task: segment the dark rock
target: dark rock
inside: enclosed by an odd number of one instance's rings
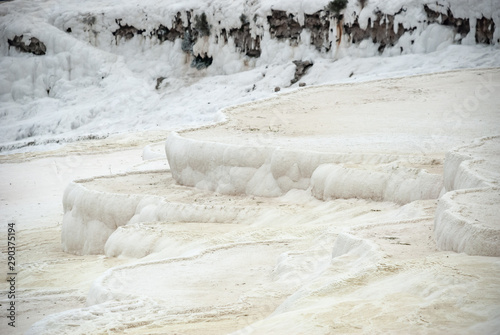
[[[158,79],[157,77],[155,89],[157,90],[160,89],[161,86],[163,81],[167,78],[164,77],[159,77]]]
[[[345,34],[349,37],[351,43],[358,43],[363,40],[367,39],[371,39],[373,43],[379,43],[378,52],[383,52],[387,46],[394,46],[402,35],[406,32],[412,32],[416,27],[405,29],[402,23],[398,23],[397,33],[394,32],[394,20],[395,16],[406,10],[402,9],[393,15],[376,12],[376,18],[373,22],[369,19],[368,24],[366,29],[361,29],[357,17],[353,23],[344,25]],[[433,10],[424,4],[424,9],[428,18],[427,23],[431,24],[435,23],[454,28],[455,34],[459,34],[463,39],[470,31],[469,19],[455,18],[449,7],[445,13]],[[493,33],[491,29],[495,25],[490,22],[483,21],[484,25],[479,24],[482,19],[478,20],[478,27],[476,31],[476,40],[479,43],[489,43],[492,39]],[[483,27],[489,27],[484,30]]]
[[[146,30],[141,30],[127,24],[122,26],[121,23],[121,19],[116,19],[115,21],[119,26],[119,28],[113,32],[112,33],[115,38],[116,42],[118,38],[124,38],[128,40],[132,38],[136,35],[141,35]]]
[[[340,22],[343,18],[343,14],[340,13],[345,9],[348,2],[348,0],[332,0],[334,1],[330,1],[325,7],[325,10],[333,14],[334,18],[336,18]]]
[[[194,25],[193,29],[196,37],[200,37],[209,36],[210,34],[210,26],[208,23],[206,14],[203,12],[200,16],[196,15],[194,18]]]
[[[239,29],[231,29],[229,32],[229,36],[231,36],[234,40],[235,45],[241,52],[250,57],[260,57],[261,53],[261,48],[260,44],[261,38],[260,36],[252,37],[250,31],[250,25],[247,21],[247,23],[243,23]],[[227,42],[227,35],[224,40]]]
[[[34,37],[30,37],[30,43],[31,44],[27,45],[23,42],[23,35],[18,36],[16,35],[13,40],[9,39],[8,40],[9,48],[12,46],[16,48],[18,51],[27,53],[31,53],[35,55],[45,55],[46,53],[46,48],[45,44],[38,39]]]
[[[228,36],[227,32],[225,28],[222,28],[220,35],[220,36],[224,42],[225,43],[229,42],[228,41]]]
[[[305,87],[306,85],[306,83],[302,82],[300,84],[299,82],[299,87]]]
[[[489,44],[493,44],[494,42],[493,38],[495,30],[495,24],[493,20],[494,19],[488,19],[483,16],[481,19],[477,19],[476,24],[476,28],[475,37],[476,43]]]
[[[372,25],[371,19],[368,20],[367,28],[363,30],[360,26],[357,17],[353,23],[344,25],[344,31],[352,43],[358,43],[366,39],[371,39],[373,43],[380,43],[378,51],[382,53],[387,45],[393,46],[405,32],[412,31],[417,28],[405,29],[401,22],[398,25],[397,33],[394,32],[394,21],[395,15],[385,15],[380,12],[376,12],[377,16]]]
[[[190,30],[185,30],[183,40],[181,46],[182,51],[187,52],[185,53],[190,53],[193,51],[193,47],[195,43],[195,40],[192,36]]]
[[[206,54],[202,56],[200,55],[196,55],[193,59],[191,63],[191,67],[195,67],[196,69],[201,70],[208,67],[212,64],[213,60],[213,58],[208,56]]]
[[[293,62],[296,66],[295,74],[293,79],[291,80],[291,84],[298,82],[307,71],[307,70],[314,65],[311,61],[307,61],[295,60],[297,61],[293,61]]]
[[[322,11],[319,11],[313,14],[305,14],[305,18],[304,27],[310,31],[311,35],[311,42],[319,52],[323,50],[327,52],[331,49],[331,44],[328,40],[330,26],[330,22],[327,18],[320,15]]]
[[[272,38],[283,39],[289,39],[291,45],[299,45],[300,35],[302,31],[302,28],[298,22],[294,19],[294,15],[292,14],[287,15],[286,11],[272,10],[272,15],[267,17],[268,22],[270,26],[270,33]]]
[[[161,24],[152,34],[156,35],[160,42],[161,43],[167,40],[173,42],[177,39],[182,39],[184,36],[186,28],[184,26],[180,12],[178,12],[172,24],[172,28],[168,28]]]
[[[369,1],[367,0],[359,0],[357,1],[358,3],[361,7],[362,10],[366,5],[366,3]]]
[[[162,25],[160,25],[152,34],[157,36],[157,37],[160,42],[161,43],[169,38],[167,36],[170,30],[166,27]]]
[[[259,58],[261,54],[261,50],[259,49],[250,49],[252,50],[247,50],[245,54],[250,57]],[[259,40],[258,38],[260,45],[260,37]]]
[[[279,92],[281,90],[280,87],[275,87],[274,90],[274,92]]]
[[[433,23],[437,23],[446,26],[454,27],[454,31],[462,36],[462,38],[466,37],[470,30],[470,26],[469,19],[455,18],[449,7],[447,10],[446,14],[435,11],[431,9],[426,5],[424,5],[424,9],[426,13],[428,20],[429,24]]]
[[[305,28],[311,34],[311,44],[320,52],[327,52],[331,49],[330,32],[334,29],[331,25],[331,13],[327,10],[323,10],[310,14],[304,14],[304,25],[300,24],[297,17],[282,10],[273,10],[267,18],[271,38],[279,40],[288,40],[291,46],[297,46],[300,42],[300,35]],[[192,66],[199,68],[210,66],[211,62],[210,57],[193,54],[193,46],[199,38],[211,35],[211,27],[204,12],[193,17],[192,10],[184,13],[178,12],[170,25],[161,25],[155,29],[148,31],[148,37],[152,38],[156,37],[159,42],[182,40],[181,49],[194,57]],[[394,46],[404,33],[413,32],[417,27],[405,28],[402,23],[396,23],[395,17],[406,10],[404,6],[395,14],[386,14],[379,11],[374,13],[375,17],[372,23],[370,18],[365,29],[361,28],[357,17],[350,23],[344,24],[339,20],[337,27],[339,37],[345,35],[351,43],[356,44],[367,39],[378,45],[379,52],[383,52],[386,47]],[[239,28],[228,29],[220,27],[220,32],[215,38],[215,43],[227,44],[230,37],[234,40],[236,48],[242,53],[249,57],[260,57],[262,50],[262,35],[252,34],[251,21],[256,23],[258,18],[257,13],[251,18],[242,13],[240,17],[241,24]],[[433,10],[433,5],[423,5],[427,18],[421,24],[431,24],[435,23],[450,27],[463,38],[470,32],[469,20],[455,17],[449,8]],[[493,44],[495,24],[492,20],[484,17],[477,20],[475,37],[477,43]],[[117,42],[122,38],[128,40],[137,35],[144,35],[145,30],[126,24],[122,26],[121,19],[115,19],[119,27],[113,34]],[[97,35],[93,28],[96,21],[96,16],[85,15],[82,19],[85,24],[84,31],[90,31]],[[34,51],[26,51],[43,55],[45,46],[36,39],[32,41]],[[29,46],[23,46],[17,41],[11,40],[8,45],[15,46],[22,51],[31,50]],[[358,0],[362,8],[366,2]],[[71,33],[71,28],[67,28],[66,32]],[[183,16],[187,18],[187,22],[183,22]],[[42,44],[37,48],[36,43]],[[264,28],[260,25],[258,29]]]

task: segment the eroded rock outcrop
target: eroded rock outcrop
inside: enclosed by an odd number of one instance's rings
[[[286,39],[289,40],[291,45],[298,45],[300,40],[300,35],[303,28],[295,18],[294,14],[289,14],[285,11],[279,10],[272,10],[272,15],[267,17],[267,20],[269,24],[269,30],[271,37],[280,40]]]
[[[229,36],[233,38],[235,45],[242,54],[243,52],[246,56],[253,57],[260,57],[261,53],[261,48],[260,44],[261,40],[261,36],[252,37],[251,32],[250,23],[243,20],[242,25],[239,29],[231,29],[229,32]],[[227,35],[225,35],[225,42],[227,43]],[[225,29],[223,33],[225,34]]]
[[[291,80],[291,84],[293,84],[299,81],[305,74],[309,68],[313,66],[313,62],[309,61],[305,61],[297,60],[292,62],[296,65],[296,67],[295,74],[293,79]]]
[[[27,45],[23,40],[24,35],[16,36],[12,40],[8,39],[9,48],[14,46],[18,51],[27,53],[31,53],[35,55],[45,55],[46,51],[46,47],[44,43],[35,37],[31,37],[29,41],[31,42]]]
[[[426,5],[424,5],[424,9],[426,13],[428,20],[428,24],[437,23],[446,26],[453,27],[456,34],[460,34],[462,38],[465,38],[470,31],[470,24],[469,19],[457,18],[453,15],[452,11],[448,8],[445,13],[438,12],[433,10]]]
[[[404,33],[413,31],[416,28],[405,29],[402,23],[395,23],[395,17],[398,13],[391,15],[387,15],[377,11],[375,20],[368,19],[368,24],[365,29],[361,28],[357,17],[352,24],[344,24],[344,32],[348,37],[351,43],[355,44],[361,42],[362,40],[369,39],[374,43],[379,45],[379,52],[382,52],[386,46],[394,46],[394,45]]]
[[[185,32],[186,30],[184,26],[180,12],[178,12],[176,16],[170,29],[163,25],[160,25],[153,33],[158,39],[161,43],[167,40],[173,42],[177,39],[181,39],[184,38]]]
[[[485,44],[494,44],[494,39],[493,39],[495,28],[495,24],[493,20],[491,19],[485,18],[484,15],[481,19],[477,19],[476,26],[476,30],[475,37],[476,43]],[[500,43],[500,40],[496,41]]]
[[[199,70],[209,67],[212,63],[213,61],[213,57],[208,56],[206,53],[202,55],[196,55],[193,59],[191,63],[191,66]]]
[[[117,19],[115,20],[119,27],[119,28],[113,32],[112,33],[115,38],[116,43],[118,43],[118,39],[123,38],[126,40],[130,40],[131,39],[136,35],[141,35],[146,31],[143,29],[138,29],[135,27],[127,24],[123,25],[121,23],[122,19]]]
[[[267,17],[270,33],[272,38],[276,38],[280,40],[290,40],[290,45],[295,46],[299,44],[301,40],[301,34],[303,30],[307,30],[311,35],[311,43],[319,51],[329,51],[331,47],[331,43],[329,39],[330,20],[327,14],[323,10],[312,14],[304,14],[304,24],[300,25],[298,18],[294,15],[285,11],[277,10],[272,10],[272,15]]]
[[[470,23],[471,19],[458,17],[450,9],[441,4],[425,4],[421,9],[422,19],[408,24],[405,16],[408,9],[404,7],[393,13],[389,13],[376,9],[367,16],[366,2],[361,2],[361,7],[364,14],[360,18],[360,13],[352,12],[343,16],[350,18],[339,21],[331,11],[324,9],[311,13],[293,13],[278,9],[270,9],[270,15],[262,17],[255,13],[250,20],[245,12],[240,15],[241,25],[225,27],[223,21],[213,22],[215,15],[208,15],[204,12],[196,13],[192,10],[180,11],[169,21],[162,23],[153,29],[147,29],[126,23],[126,18],[114,20],[120,27],[112,32],[117,44],[124,43],[136,36],[143,38],[157,39],[159,43],[181,41],[181,50],[191,56],[191,66],[200,69],[206,68],[212,64],[214,55],[208,52],[208,43],[224,45],[232,41],[238,52],[247,57],[257,58],[262,56],[262,42],[267,33],[273,39],[287,42],[293,47],[308,43],[320,52],[326,53],[331,50],[334,39],[338,41],[346,40],[348,44],[358,44],[367,39],[378,45],[378,51],[383,52],[386,48],[395,46],[403,35],[410,34],[411,45],[417,37],[417,32],[430,25],[440,25],[451,28],[455,35],[454,43],[461,43],[464,38],[475,32],[475,42],[482,44],[491,44],[500,43],[500,40],[495,41],[495,21],[485,16]],[[97,23],[94,16],[86,15],[83,19],[91,31]],[[194,47],[201,38],[205,39],[202,49]],[[32,50],[28,47],[11,42],[22,50]],[[332,27],[337,22],[337,35]],[[305,38],[304,32],[308,33],[310,37]],[[40,47],[33,52],[42,52]]]
[[[315,46],[318,51],[323,51],[328,52],[331,47],[331,41],[330,43],[329,38],[330,21],[324,14],[323,16],[321,11],[311,14],[305,14],[305,20],[304,24],[305,28],[309,30],[311,34],[311,44]]]

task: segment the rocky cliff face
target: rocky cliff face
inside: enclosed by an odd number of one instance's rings
[[[371,40],[374,44],[379,44],[378,51],[382,52],[386,46],[393,46],[405,32],[414,32],[415,27],[405,28],[402,23],[395,23],[394,17],[399,13],[392,15],[385,14],[381,12],[376,12],[376,19],[372,21],[370,17],[368,20],[368,24],[365,29],[361,28],[357,17],[352,24],[344,24],[344,31],[351,43],[358,44],[364,40]]]
[[[184,13],[178,12],[168,25],[161,25],[151,31],[120,23],[126,22],[126,18],[121,18],[116,21],[120,27],[111,33],[116,37],[116,43],[125,43],[135,35],[145,39],[155,38],[160,42],[182,40],[183,51],[191,55],[193,60],[192,66],[200,69],[210,65],[212,58],[205,54],[193,53],[193,45],[203,36],[215,35],[214,43],[226,45],[231,38],[238,52],[250,58],[259,58],[262,52],[261,45],[266,29],[272,39],[280,41],[286,41],[292,46],[297,46],[302,43],[304,31],[310,35],[309,44],[319,52],[328,53],[336,41],[340,40],[339,36],[332,40],[333,29],[334,25],[341,25],[343,35],[348,44],[355,45],[367,39],[378,46],[378,51],[383,52],[386,47],[393,47],[404,34],[412,34],[418,26],[405,27],[398,17],[406,11],[404,7],[394,13],[384,13],[377,10],[373,15],[375,19],[369,18],[367,26],[363,27],[359,21],[359,15],[354,12],[350,14],[354,19],[347,23],[337,22],[327,10],[321,10],[311,14],[304,13],[303,18],[284,10],[272,9],[270,14],[265,19],[266,25],[262,27],[250,23],[252,19],[255,23],[260,18],[256,14],[250,20],[243,12],[240,17],[241,27],[224,27],[224,22],[220,22],[217,26],[208,23],[206,14],[196,15],[190,10]],[[455,43],[459,43],[470,33],[471,25],[469,18],[456,17],[450,8],[442,6],[441,11],[433,10],[427,5],[423,5],[423,12],[427,15],[425,19],[419,22],[421,26],[436,24],[450,28],[457,36]],[[496,44],[500,42],[493,39],[496,26],[494,20],[483,17],[475,21],[475,42],[481,44]]]
[[[241,26],[238,28],[234,28],[229,30],[229,37],[233,38],[236,47],[238,51],[244,54],[249,57],[260,57],[261,53],[261,47],[260,43],[263,36],[258,35],[252,36],[251,27],[246,15],[242,14],[240,17],[241,22]],[[225,28],[223,28],[221,34],[221,38],[223,38],[223,43],[228,43],[228,35]]]
[[[410,8],[418,13],[419,19],[408,22],[408,18],[415,14],[407,14],[408,9],[405,5],[394,12],[384,12],[376,6],[369,7],[370,2],[364,1],[346,8],[344,19],[339,21],[325,8],[309,13],[292,13],[283,8],[272,8],[267,11],[253,12],[247,8],[244,13],[239,13],[239,25],[217,19],[215,11],[211,14],[198,10],[180,10],[174,16],[148,21],[148,15],[145,10],[143,19],[123,17],[109,17],[109,13],[100,15],[87,13],[80,16],[78,27],[65,22],[60,29],[76,36],[88,36],[88,42],[97,46],[97,35],[110,35],[116,47],[129,43],[133,39],[144,41],[148,46],[161,45],[168,42],[179,43],[187,61],[193,68],[202,69],[211,66],[218,54],[217,50],[225,46],[234,46],[233,52],[241,58],[258,60],[263,55],[263,43],[269,43],[268,39],[287,44],[291,47],[306,47],[328,57],[332,50],[341,47],[355,47],[366,41],[374,44],[380,54],[388,48],[396,47],[397,51],[403,54],[425,28],[434,25],[444,27],[455,36],[452,42],[459,44],[473,33],[475,38],[468,38],[468,44],[472,40],[479,44],[500,44],[500,38],[495,38],[496,23],[493,18],[474,18],[457,16],[450,7],[437,3],[431,5],[423,4],[418,8]],[[9,45],[21,51],[41,55],[46,51],[43,42],[33,37],[29,46],[17,36],[13,40],[9,40]],[[410,44],[397,45],[403,35]],[[83,32],[77,31],[83,27]],[[198,44],[203,47],[194,47]]]

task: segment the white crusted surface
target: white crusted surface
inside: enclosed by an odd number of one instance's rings
[[[500,189],[496,188],[484,188],[482,189],[467,189],[448,192],[439,201],[436,213],[435,226],[436,239],[439,247],[444,250],[452,250],[458,252],[464,252],[470,255],[479,255],[500,257]]]
[[[500,136],[495,136],[478,139],[468,145],[451,150],[446,157],[444,172],[445,188],[449,191],[440,198],[435,220],[435,233],[438,246],[444,250],[452,250],[458,252],[464,252],[471,255],[500,256],[500,192],[498,187],[500,180]]]

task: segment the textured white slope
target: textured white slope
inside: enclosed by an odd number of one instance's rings
[[[480,189],[466,189],[449,192],[440,198],[438,207],[436,211],[435,226],[436,241],[439,247],[444,250],[452,250],[458,252],[464,252],[470,255],[479,255],[500,257],[500,190],[497,188],[484,188]]]
[[[447,191],[451,191],[461,189],[498,186],[500,182],[500,136],[493,136],[475,140],[473,143],[457,148],[450,150],[446,155],[444,167],[444,184]]]
[[[89,240],[100,244],[105,256],[123,256],[115,258],[97,256],[98,261],[125,265],[109,269],[93,282],[87,296],[88,307],[72,303],[77,309],[37,318],[28,334],[81,334],[111,332],[130,333],[256,333],[289,334],[295,332],[319,334],[397,332],[403,329],[413,333],[438,332],[493,333],[498,327],[499,276],[500,264],[497,257],[472,256],[437,250],[433,227],[437,200],[417,200],[404,205],[360,199],[333,199],[339,196],[353,196],[337,192],[348,190],[358,196],[411,197],[414,190],[423,190],[426,185],[406,187],[418,180],[431,182],[436,175],[441,189],[443,148],[452,143],[461,143],[487,131],[494,132],[496,98],[492,98],[463,122],[468,126],[451,129],[447,136],[436,138],[436,147],[427,155],[420,146],[396,146],[401,136],[391,133],[384,144],[393,136],[395,145],[367,144],[353,139],[346,134],[338,135],[346,147],[325,145],[325,140],[308,133],[308,142],[300,148],[275,134],[277,146],[253,146],[243,140],[241,129],[255,126],[249,122],[230,129],[240,134],[208,136],[203,140],[189,132],[172,136],[172,150],[177,159],[169,159],[173,170],[195,161],[200,172],[184,176],[193,180],[223,181],[226,188],[246,190],[246,184],[264,185],[253,189],[266,191],[266,184],[291,190],[279,198],[215,193],[177,184],[165,172],[131,173],[84,180],[69,186],[68,190],[77,190],[76,185],[87,190],[67,205],[76,216],[69,215],[68,230],[78,232],[79,218],[86,217],[91,222],[101,221]],[[448,192],[442,199],[449,198],[457,202],[450,208],[438,205],[446,213],[459,214],[477,226],[470,218],[485,220],[498,201],[498,193],[484,194],[467,189]],[[496,137],[490,136],[459,152],[482,152],[483,159],[467,160],[490,183],[495,181],[495,170],[487,169],[495,160]],[[59,267],[75,271],[75,281],[82,276],[77,273],[93,256],[73,256],[75,261],[63,261]],[[444,224],[442,237],[458,237],[468,244],[475,231],[467,230],[463,233]],[[479,74],[475,71],[451,72],[455,89]],[[423,136],[434,130],[431,118],[421,122],[430,126],[412,128],[411,133]],[[304,186],[316,179],[315,190],[330,197],[323,202],[311,196],[313,188]],[[101,204],[90,199],[108,193],[110,217],[106,217],[106,200]],[[104,218],[114,225],[123,213],[127,215],[110,236]],[[467,185],[450,170],[444,175],[458,185]],[[23,269],[36,278],[51,280],[55,276]],[[124,210],[121,199],[136,198],[140,200]],[[223,179],[227,166],[234,168],[234,179]],[[232,139],[233,145],[217,143],[222,137]],[[244,170],[251,178],[238,180]],[[368,187],[351,187],[361,184],[361,177]],[[302,118],[297,116],[298,125],[305,126]],[[436,106],[448,99],[436,99]],[[256,116],[248,112],[242,119]],[[265,174],[258,170],[267,164]]]
[[[293,189],[307,189],[312,187],[312,194],[322,200],[333,198],[362,198],[383,201],[393,201],[399,203],[406,203],[416,200],[437,198],[442,187],[441,176],[430,174],[422,170],[405,168],[397,165],[381,165],[397,159],[397,156],[362,154],[331,154],[309,151],[280,150],[281,148],[240,146],[184,138],[176,134],[171,134],[166,143],[166,150],[173,176],[180,184],[223,193],[265,196],[280,196]],[[343,167],[354,162],[359,163],[359,168]]]
[[[404,34],[394,46],[388,46],[381,55],[377,43],[368,40],[352,45],[344,38],[340,48],[336,47],[336,33],[334,28],[327,36],[332,45],[331,51],[321,53],[309,44],[311,33],[305,29],[297,46],[288,41],[271,39],[267,17],[275,10],[285,10],[299,21],[304,21],[304,14],[311,14],[323,9],[328,1],[233,1],[221,0],[206,2],[197,0],[183,1],[132,1],[125,4],[116,0],[100,1],[47,1],[16,0],[2,3],[0,9],[0,147],[3,152],[38,150],[89,137],[101,137],[129,131],[174,130],[222,121],[225,116],[219,111],[225,107],[271,96],[276,85],[285,90],[296,89],[298,84],[290,85],[295,69],[294,60],[311,60],[315,64],[302,79],[309,85],[382,78],[463,68],[500,66],[497,46],[475,46],[475,22],[484,16],[500,25],[500,6],[494,1],[471,2],[462,0],[436,2],[420,0],[404,1],[370,0],[362,10],[356,1],[351,1],[346,10],[345,23],[352,23],[358,13],[360,26],[365,27],[376,19],[378,10],[395,17],[395,28],[400,23],[412,31]],[[171,27],[173,20],[179,11],[187,23],[187,10],[195,16],[205,12],[213,31],[209,37],[201,39],[192,47],[195,53],[206,53],[214,58],[210,68],[199,71],[190,67],[193,56],[182,51],[182,40],[159,42],[154,32],[160,25]],[[258,13],[258,21],[249,20],[253,34],[261,34],[262,55],[257,59],[247,57],[236,48],[232,36],[226,43],[216,43],[224,29],[240,28],[242,12],[249,18]],[[455,16],[470,20],[470,32],[457,46],[452,27],[426,23],[424,3],[434,11],[443,12],[450,8]],[[21,35],[27,44],[32,36],[46,44],[47,52],[43,56],[21,53],[8,45],[8,40]],[[112,35],[119,27],[119,22],[145,31],[127,40]],[[498,45],[500,29],[496,29],[492,41]],[[164,78],[160,89],[156,89],[158,78]]]
[[[333,49],[321,54],[310,44],[310,32],[304,31],[298,46],[270,39],[268,19],[272,9],[283,9],[303,23],[304,14],[321,10],[329,0],[217,0],[209,1],[105,0],[17,0],[0,3],[0,149],[9,152],[39,150],[84,138],[119,133],[126,135],[104,141],[76,142],[70,150],[2,157],[2,213],[19,224],[18,334],[35,322],[27,334],[222,334],[266,334],[411,333],[496,334],[500,328],[500,260],[498,256],[499,154],[498,132],[500,97],[499,70],[453,72],[411,80],[365,81],[468,68],[500,67],[500,4],[494,0],[368,0],[362,10],[358,1],[350,0],[344,18],[350,24],[357,13],[361,28],[376,20],[378,10],[395,16],[395,27],[416,28],[379,54],[379,44],[367,40],[351,46],[345,38],[337,49],[335,28],[327,35]],[[176,185],[167,173],[128,173],[102,178],[88,178],[96,174],[123,172],[133,159],[123,148],[147,142],[153,129],[164,138],[169,131],[224,121],[227,115],[227,134],[211,127],[204,133],[186,133],[169,137],[172,171],[180,182],[198,187]],[[182,51],[181,41],[160,43],[149,34],[161,24],[169,26],[178,11],[186,19],[186,9],[196,15],[205,11],[215,33],[194,45],[194,51],[214,56],[213,65],[202,71],[189,67],[192,57]],[[226,45],[213,43],[222,26],[239,28],[241,13],[261,15],[250,25],[262,34],[260,59],[247,58],[237,49],[231,36]],[[452,27],[426,23],[423,3],[438,12],[468,19],[472,28],[459,46]],[[364,86],[302,90],[291,84],[297,59],[315,62],[302,80],[307,86],[343,82],[366,82]],[[26,55],[8,47],[7,40],[22,34],[25,42],[36,36],[48,46],[45,56]],[[492,47],[475,45],[475,23],[483,17],[496,21]],[[229,106],[273,96],[276,85],[282,92],[258,113],[244,108],[243,118],[237,120]],[[141,155],[152,162],[136,165],[133,170],[167,166],[158,151],[146,146]],[[128,40],[113,37],[118,20],[146,31]],[[319,104],[293,101],[292,95],[324,91]],[[72,178],[86,178],[69,184],[64,197],[64,219],[59,205],[63,186]],[[314,122],[313,109],[330,116],[327,122]],[[449,152],[442,172],[445,152],[483,136],[489,136]],[[58,237],[62,230],[64,248],[77,255],[62,254]],[[156,90],[158,77],[166,77]]]
[[[500,136],[479,139],[468,145],[451,150],[446,157],[444,173],[446,189],[449,191],[440,198],[438,207],[436,211],[435,226],[436,241],[439,247],[444,250],[452,250],[458,252],[464,252],[471,255],[500,256],[500,191],[498,187],[500,180]]]
[[[125,254],[134,257],[141,257],[145,255],[140,246],[126,243],[120,237],[116,236],[107,243],[109,238],[119,227],[144,222],[195,222],[228,223],[248,217],[253,217],[260,210],[242,206],[230,207],[214,204],[194,204],[184,201],[169,200],[169,191],[165,190],[164,195],[138,194],[119,193],[98,191],[84,186],[95,179],[88,179],[71,182],[65,190],[63,199],[64,215],[62,227],[62,243],[64,251],[76,254],[103,254],[106,250],[107,255],[114,256]],[[139,243],[146,249],[155,249],[149,242],[154,244],[154,240],[142,240],[136,236],[133,240]],[[120,176],[124,177],[137,175],[141,173],[131,173]],[[123,238],[125,236],[123,230],[119,230],[118,234]],[[167,170],[152,174],[166,174]]]

